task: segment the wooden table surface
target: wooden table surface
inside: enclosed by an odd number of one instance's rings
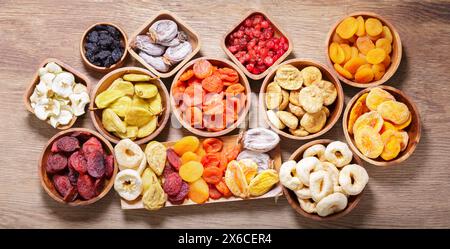
[[[23,1],[1,0],[0,5],[0,117],[0,227],[7,228],[259,228],[343,228],[419,228],[450,227],[450,104],[450,84],[448,80],[450,53],[450,1],[366,1],[216,1],[154,1]],[[403,59],[397,72],[387,84],[401,89],[413,98],[421,113],[422,131],[421,141],[412,157],[403,164],[390,168],[382,168],[365,164],[371,178],[360,205],[349,215],[333,222],[318,222],[306,219],[296,214],[284,198],[197,206],[168,208],[155,212],[143,210],[121,211],[118,196],[113,190],[99,202],[86,207],[73,208],[54,202],[40,186],[37,169],[39,155],[47,140],[58,131],[26,112],[22,99],[22,95],[41,61],[49,56],[61,59],[87,75],[95,85],[102,75],[83,68],[79,52],[79,42],[84,29],[96,22],[109,21],[119,24],[130,35],[159,10],[169,10],[177,14],[197,31],[202,42],[201,56],[226,57],[220,46],[220,40],[225,32],[251,8],[266,11],[289,35],[293,41],[294,51],[289,58],[310,58],[325,63],[325,39],[331,25],[338,19],[351,12],[364,10],[376,12],[390,20],[398,29],[403,45]],[[188,134],[187,130],[166,127],[157,140],[172,140]],[[282,139],[283,159],[304,143]],[[334,128],[322,137],[345,141],[340,120]],[[74,126],[94,128],[86,114]],[[347,102],[359,89],[343,86]],[[258,92],[262,81],[251,82],[253,92]],[[128,57],[127,65],[140,65]],[[168,79],[164,82],[169,87],[172,79]],[[258,126],[257,122],[250,122],[251,127]]]

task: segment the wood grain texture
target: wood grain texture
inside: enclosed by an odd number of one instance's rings
[[[0,75],[2,81],[0,91],[0,144],[2,151],[0,158],[0,227],[29,228],[240,228],[244,225],[249,228],[351,228],[450,227],[449,168],[450,154],[450,104],[450,85],[448,81],[450,54],[450,1],[444,1],[309,1],[281,0],[265,1],[163,1],[33,1],[1,0],[0,5]],[[118,23],[130,35],[159,10],[166,9],[174,12],[198,32],[203,45],[198,56],[226,57],[219,44],[223,34],[252,8],[265,11],[288,33],[293,42],[294,52],[287,58],[302,57],[326,63],[323,45],[331,25],[341,17],[355,11],[372,11],[388,18],[397,28],[403,43],[403,57],[397,73],[386,83],[402,90],[416,102],[422,118],[422,137],[414,155],[399,167],[385,168],[365,165],[371,178],[361,202],[349,215],[332,222],[317,222],[301,217],[288,204],[285,198],[260,200],[203,206],[173,208],[150,213],[144,210],[122,211],[118,202],[119,196],[113,192],[91,206],[73,208],[62,205],[51,199],[40,186],[37,168],[39,155],[47,140],[58,131],[28,113],[22,102],[22,96],[40,62],[49,56],[60,59],[89,76],[94,85],[103,75],[85,69],[79,54],[79,42],[84,30],[92,24],[101,21]],[[162,141],[174,140],[188,134],[187,130],[167,127],[157,138]],[[282,139],[283,159],[287,157],[304,142]],[[321,137],[345,141],[340,120],[335,127]],[[261,117],[255,121],[257,105],[253,105],[249,127],[264,123]],[[93,127],[87,114],[76,122],[75,127]],[[343,85],[346,101],[360,90]],[[250,81],[253,92],[259,92],[261,81]],[[127,66],[140,65],[128,57]],[[170,87],[171,78],[163,80]],[[252,103],[257,103],[257,96],[253,96]]]

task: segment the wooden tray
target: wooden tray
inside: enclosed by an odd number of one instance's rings
[[[244,199],[232,196],[228,198],[221,198],[217,200],[209,200],[204,204],[215,203],[226,202],[248,200],[257,199],[270,198],[282,195],[282,187],[280,183],[279,183],[265,194],[261,196]],[[278,171],[282,164],[281,153],[280,144],[268,153],[274,162],[274,169]],[[122,209],[144,209],[144,207],[140,197],[136,200],[132,201],[120,200]],[[224,149],[232,147],[236,145],[239,135],[234,135],[230,136],[220,137],[224,144]],[[204,205],[202,204],[198,204],[188,199],[181,205],[174,205],[167,201],[165,207],[183,206],[192,205]],[[162,143],[167,147],[170,147],[174,145],[176,141],[171,141]],[[141,147],[145,147],[142,144]],[[201,142],[203,139],[200,139]]]

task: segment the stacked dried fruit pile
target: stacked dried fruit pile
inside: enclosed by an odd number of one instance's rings
[[[370,92],[362,95],[351,108],[348,123],[348,130],[349,134],[354,136],[355,143],[360,152],[369,158],[375,159],[379,157],[387,161],[394,159],[399,155],[399,153],[407,148],[409,139],[409,135],[404,129],[408,127],[412,120],[412,115],[407,105],[395,100],[395,97],[388,92],[378,87],[370,90]]]
[[[344,77],[359,83],[368,83],[381,79],[385,73],[390,64],[393,38],[391,30],[380,22],[377,18],[369,18],[365,19],[361,16],[356,17],[348,17],[341,22],[337,27],[332,39],[332,42],[329,47],[329,56],[334,65],[335,70]]]
[[[177,110],[180,114],[185,122],[193,128],[210,131],[220,131],[233,124],[242,113],[245,107],[247,99],[245,87],[239,81],[239,75],[234,69],[226,67],[218,68],[212,65],[208,60],[200,59],[194,63],[193,67],[186,70],[172,88],[172,98],[174,99]]]
[[[51,154],[49,154],[45,163],[45,169],[48,175],[52,177],[53,184],[58,193],[62,196],[64,201],[69,202],[75,201],[77,198],[81,200],[89,200],[97,196],[103,191],[106,182],[113,175],[114,169],[114,156],[106,154],[101,142],[91,134],[86,132],[74,132],[69,135],[60,138],[51,144]]]
[[[251,74],[261,74],[283,55],[288,50],[289,46],[288,40],[283,36],[277,37],[270,21],[260,14],[256,14],[249,17],[232,33],[226,38],[226,45],[228,49]]]
[[[121,78],[117,78],[108,89],[100,93],[95,99],[96,106],[100,109],[104,109],[102,113],[102,122],[103,126],[107,131],[112,132],[117,136],[121,138],[129,138],[133,140],[137,138],[142,138],[148,136],[156,130],[159,116],[163,110],[161,97],[157,86],[150,82],[158,79],[142,74],[126,74]]]
[[[267,85],[265,96],[265,103],[267,110],[267,116],[272,125],[281,130],[288,128],[289,132],[295,136],[306,136],[310,134],[316,133],[323,129],[330,114],[330,110],[326,107],[332,105],[335,101],[337,97],[337,91],[333,83],[322,79],[322,73],[317,67],[311,66],[306,67],[301,70],[292,65],[286,64],[278,68],[273,82]]]

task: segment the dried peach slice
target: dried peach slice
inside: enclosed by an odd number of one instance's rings
[[[384,146],[381,136],[374,128],[367,125],[361,127],[354,137],[356,146],[362,154],[368,157],[373,159],[378,157],[383,152]]]
[[[368,18],[365,22],[365,29],[368,35],[372,36],[376,36],[382,33],[383,28],[381,27],[383,26],[379,19],[373,18]]]
[[[340,46],[343,50],[345,55],[345,58],[343,62],[344,63],[350,60],[351,58],[351,51],[352,51],[350,46],[347,44],[340,44]]]
[[[400,140],[402,139],[400,133],[396,130],[388,130],[381,134],[381,136],[384,146],[384,147],[383,151],[380,156],[385,160],[388,161],[393,159],[397,157],[401,150]]]
[[[362,54],[366,55],[371,49],[375,48],[375,44],[373,42],[370,38],[366,36],[361,36],[363,37],[358,37],[358,39],[356,41],[356,46]]]
[[[372,127],[377,133],[382,129],[383,125],[384,122],[382,117],[378,112],[374,111],[370,111],[370,112],[365,113],[358,117],[355,122],[353,126],[353,134],[357,134],[360,129],[365,126],[367,126]]]
[[[371,65],[373,66],[371,68],[374,74],[374,78],[375,80],[379,80],[384,76],[385,72],[385,68],[384,64],[380,63],[380,64]]]
[[[368,95],[366,100],[366,104],[369,109],[373,111],[376,111],[379,104],[381,104],[383,102],[390,100],[395,100],[394,96],[393,96],[388,92],[378,87],[371,89]]]
[[[329,56],[331,60],[335,63],[340,64],[344,62],[346,57],[343,49],[338,43],[334,43],[334,42],[330,44],[329,49]]]
[[[378,39],[375,44],[376,46],[376,48],[383,48],[381,49],[385,50],[386,54],[390,54],[392,50],[391,42],[388,39],[384,38],[380,38],[382,39]]]
[[[357,28],[356,35],[359,36],[364,36],[366,33],[365,28],[365,24],[364,20],[362,16],[358,16],[356,19],[358,26],[358,30]]]
[[[352,17],[347,17],[341,22],[339,24],[336,29],[336,33],[342,38],[344,39],[348,39],[350,38],[357,32],[358,28],[358,24],[356,18]]]
[[[402,130],[410,125],[410,124],[412,120],[412,115],[410,115],[408,119],[405,123],[397,125],[394,125],[397,130]]]
[[[366,57],[367,62],[371,63],[372,64],[378,64],[383,62],[386,56],[386,53],[384,49],[380,48],[375,48],[367,52]]]
[[[385,131],[390,130],[397,130],[394,124],[391,123],[387,121],[384,121],[382,129],[380,130],[380,134],[383,134]]]
[[[244,173],[242,169],[237,161],[233,160],[228,163],[227,168],[225,172],[225,182],[227,186],[233,194],[234,195],[242,198],[246,198],[249,197],[249,187]]]
[[[384,26],[383,25],[382,30],[381,37],[387,39],[391,44],[393,40],[393,38],[392,33],[390,29],[388,28],[390,27]]]
[[[352,79],[353,77],[353,76],[350,72],[345,69],[340,65],[336,63],[334,65],[335,70],[339,73],[339,74],[348,79]]]
[[[388,100],[378,105],[377,110],[385,120],[391,121],[393,123],[398,125],[407,122],[411,114],[407,106],[403,103],[393,100]]]
[[[368,83],[372,81],[374,77],[374,74],[371,68],[362,68],[362,69],[357,71],[355,74],[355,81],[361,83]]]
[[[363,114],[369,111],[369,110],[365,104],[366,98],[368,94],[369,93],[366,93],[361,96],[358,99],[353,106],[351,110],[349,115],[348,126],[348,130],[349,134],[353,134],[353,127],[356,120]]]
[[[347,61],[344,65],[344,69],[345,69],[351,73],[351,74],[355,74],[360,66],[361,66],[367,63],[366,62],[363,58],[359,57],[354,57]]]

